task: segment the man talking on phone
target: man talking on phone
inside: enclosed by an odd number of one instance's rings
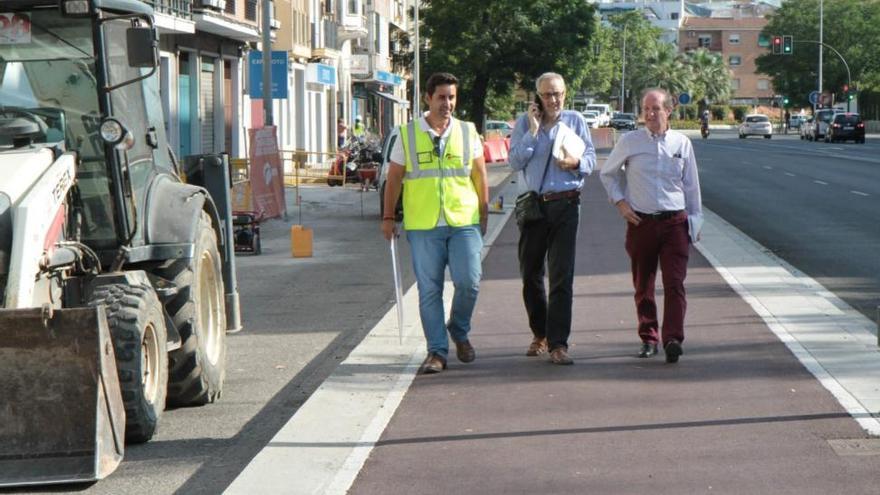
[[[521,172],[526,189],[536,192],[542,217],[519,225],[518,256],[523,287],[522,293],[533,339],[526,352],[526,356],[538,356],[549,351],[551,363],[562,365],[574,364],[568,353],[568,341],[571,329],[575,253],[580,212],[580,195],[585,179],[592,171],[596,163],[596,157],[588,126],[580,113],[563,109],[566,88],[563,76],[548,71],[537,78],[536,85],[538,98],[517,121],[511,139],[509,162],[512,169]],[[566,134],[573,138],[572,133],[583,142],[582,152],[573,157],[565,145],[554,147],[554,141]],[[544,283],[545,272],[549,281],[549,296]]]

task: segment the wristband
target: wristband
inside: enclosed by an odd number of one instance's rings
[[[383,217],[383,221],[389,220],[393,221],[394,219],[394,217]]]

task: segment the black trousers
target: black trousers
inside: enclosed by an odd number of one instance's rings
[[[567,348],[571,327],[575,256],[580,210],[580,198],[568,198],[541,203],[545,218],[521,227],[518,248],[520,272],[523,283],[523,298],[529,321],[530,328],[535,337],[547,337],[550,350],[560,347]],[[545,289],[544,279],[546,273],[549,283],[549,298]]]

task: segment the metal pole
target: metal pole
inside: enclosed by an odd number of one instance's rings
[[[414,50],[413,91],[413,107],[412,118],[416,119],[421,116],[420,105],[420,51],[419,28],[419,14],[420,0],[414,0]]]
[[[621,77],[620,100],[620,112],[625,112],[625,76],[626,54],[626,26],[624,25],[623,33],[622,54],[622,68]]]
[[[262,26],[263,30],[262,35],[262,78],[263,82],[262,87],[262,96],[264,111],[264,125],[269,126],[273,126],[273,105],[271,91],[272,87],[271,80],[271,0],[263,0],[262,9]]]
[[[824,1],[820,0],[819,35],[819,42],[820,46],[819,55],[818,90],[818,97],[817,101],[822,104],[823,100],[823,33],[824,11]]]

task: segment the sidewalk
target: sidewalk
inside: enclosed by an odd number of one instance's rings
[[[425,350],[418,324],[415,289],[406,294],[407,333],[400,346],[393,310],[241,475],[226,493],[328,493],[387,494],[436,493],[684,493],[779,494],[876,493],[880,447],[865,432],[877,433],[878,389],[878,355],[865,322],[806,298],[815,296],[816,287],[799,287],[755,258],[718,271],[702,253],[692,248],[687,284],[689,304],[683,357],[677,365],[667,365],[661,355],[647,361],[634,358],[638,348],[628,260],[623,249],[624,227],[594,175],[589,179],[583,201],[575,285],[574,321],[570,351],[576,365],[563,367],[523,355],[531,338],[521,300],[516,251],[518,233],[513,220],[503,225],[484,262],[484,276],[470,339],[477,349],[477,361],[464,366],[452,356],[446,373],[413,377]],[[723,230],[724,220],[708,218],[707,233],[719,247],[711,259],[743,255],[720,252],[747,243]],[[750,277],[764,288],[761,305],[749,300]],[[827,360],[803,365],[796,358],[820,360],[823,352],[837,364],[838,376]],[[839,401],[854,402],[846,410]]]

